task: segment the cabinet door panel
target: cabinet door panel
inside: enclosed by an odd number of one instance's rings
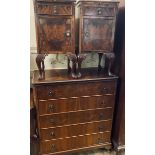
[[[111,52],[113,48],[114,34],[115,26],[114,22],[115,24],[114,18],[84,18],[83,21],[83,32],[82,47],[82,51],[98,51]]]
[[[39,33],[38,38],[39,49],[39,53],[60,53],[73,52],[73,46],[74,46],[72,38],[73,33],[72,32],[72,19],[70,18],[54,18],[46,16],[39,16],[38,19],[39,25],[38,29]]]

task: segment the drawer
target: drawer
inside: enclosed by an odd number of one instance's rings
[[[82,135],[90,134],[95,133],[107,131],[111,131],[112,124],[112,120],[108,120],[104,121],[89,123],[84,123],[73,125],[60,127],[44,129],[39,130],[41,131],[41,138],[42,140],[46,140],[62,138],[75,136]]]
[[[75,124],[88,122],[99,121],[103,120],[112,119],[113,108],[107,108],[105,109],[91,110],[85,111],[73,112],[57,114],[49,115],[40,116],[39,118],[40,120],[40,128],[45,128],[59,126],[67,125],[71,124]]]
[[[38,3],[37,6],[37,13],[42,15],[46,14],[44,15],[72,15],[72,7],[74,6],[68,5],[59,5],[45,4]]]
[[[104,133],[96,134],[81,136],[67,138],[54,140],[45,141],[41,141],[40,148],[42,154],[55,153],[57,152],[69,150],[81,148],[90,146],[99,145],[104,145],[102,144],[109,142],[110,144],[110,138],[111,134],[110,132],[106,132]]]
[[[83,15],[88,16],[105,16],[103,17],[111,16],[115,16],[115,8],[113,7],[98,7],[90,6],[86,6],[82,8],[83,12]]]
[[[40,115],[45,114],[56,113],[63,112],[72,111],[76,111],[78,108],[77,99],[79,98],[75,97],[71,97],[73,98],[63,98],[57,99],[43,100],[39,100],[39,113]]]
[[[113,107],[114,105],[115,100],[115,96],[113,95],[96,95],[92,96],[84,96],[80,97],[79,109],[81,110],[92,109],[100,108]]]
[[[104,94],[115,94],[116,85],[116,81],[114,79],[113,81],[97,82],[85,82],[79,83],[61,84],[45,86],[38,86],[37,89],[37,93],[38,99],[43,99],[60,98],[76,97],[83,96],[99,95]]]
[[[78,97],[66,98],[55,99],[45,100],[39,100],[39,113],[40,115],[47,114],[57,113],[61,112],[65,112],[81,110],[93,109],[100,108],[113,107],[115,99],[115,96],[113,95],[95,95],[93,96],[83,96],[79,98]]]

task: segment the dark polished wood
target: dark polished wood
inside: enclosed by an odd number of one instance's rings
[[[115,102],[115,96],[113,95],[95,95],[91,96],[83,96],[79,97],[61,98],[57,99],[41,100],[38,101],[39,109],[39,111],[38,111],[40,115],[47,114],[58,113],[62,112],[66,112],[82,110],[92,109],[99,108],[113,107]],[[61,104],[61,106],[58,105]]]
[[[81,54],[75,55],[77,54],[68,53],[67,56],[69,61],[68,64],[69,73],[71,70],[71,76],[74,78],[81,78],[82,74],[81,73],[81,65],[84,59],[85,60],[86,59],[86,55],[85,54]],[[71,68],[70,62],[72,62],[72,66]]]
[[[81,135],[83,135],[95,133],[101,133],[107,131],[111,131],[112,125],[112,120],[105,120],[103,121],[98,121],[87,123],[82,123],[70,125],[60,126],[58,127],[44,128],[41,129],[41,136],[40,138],[45,140],[56,139],[60,138],[71,137]]]
[[[105,108],[107,109],[92,110],[82,111],[78,111],[65,113],[61,113],[49,115],[42,115],[39,117],[40,123],[40,128],[47,128],[56,126],[60,126],[74,124],[90,122],[97,121],[112,119],[113,109],[114,108]]]
[[[101,66],[101,61],[103,54],[104,53],[105,53],[107,61],[108,61],[108,66],[106,70],[109,76],[112,76],[111,70],[111,66],[114,59],[113,49],[114,43],[115,27],[116,19],[118,8],[118,1],[91,0],[87,1],[85,0],[81,0],[77,2],[79,14],[78,16],[79,20],[79,52],[95,52],[99,53],[99,59],[98,70],[100,71],[102,67]]]
[[[96,68],[92,68],[88,69],[82,69],[83,76],[79,79],[74,79],[68,75],[67,70],[60,69],[58,70],[45,70],[45,78],[42,80],[38,80],[39,71],[34,71],[33,79],[32,81],[34,92],[34,97],[35,105],[37,112],[37,128],[39,135],[40,150],[40,154],[60,154],[93,148],[98,148],[107,146],[111,146],[111,134],[113,118],[113,113],[115,105],[115,97],[118,77],[116,76],[110,77],[102,74],[99,74]]]
[[[36,62],[39,72],[38,80],[41,80],[45,78],[45,72],[44,69],[45,71],[45,66],[44,62],[45,58],[47,55],[48,54],[38,54],[36,58]]]
[[[66,1],[58,0],[34,0],[35,20],[36,27],[37,45],[37,52],[40,54],[46,53],[50,54],[57,53],[66,53],[68,52],[75,53],[75,0],[64,0]]]
[[[112,139],[113,139],[114,148],[117,149],[125,148],[125,7],[121,7],[119,10],[118,14],[118,18],[116,28],[116,37],[114,49],[116,57],[113,68],[113,71],[120,77],[118,83],[117,96],[115,112],[114,116],[113,133]]]
[[[110,143],[110,132],[106,132],[102,133],[94,134],[82,136],[71,137],[60,139],[55,140],[43,141],[41,143],[41,153],[47,154],[50,153],[55,153],[68,150],[77,149],[82,147],[86,147],[98,145],[103,145],[105,143]]]

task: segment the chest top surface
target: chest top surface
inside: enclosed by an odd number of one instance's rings
[[[119,78],[116,76],[109,77],[108,75],[104,75],[104,73],[102,72],[98,73],[97,68],[92,68],[88,69],[88,68],[86,69],[82,69],[82,78],[77,79],[73,79],[70,74],[69,75],[66,69],[60,69],[46,70],[45,73],[45,79],[41,80],[38,80],[39,72],[38,70],[35,70],[33,74],[32,84],[35,85],[45,84],[60,83],[69,83],[89,81],[91,82],[92,81],[101,81],[116,80]]]
[[[115,3],[119,3],[119,1],[115,0],[77,0],[77,3],[82,2],[102,2]]]
[[[70,2],[76,2],[76,0],[36,0],[39,2],[57,2],[55,3],[59,2],[61,3]]]

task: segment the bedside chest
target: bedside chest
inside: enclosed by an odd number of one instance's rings
[[[75,0],[34,0],[35,20],[36,26],[37,46],[37,52],[40,54],[44,53],[48,54],[59,53],[66,53],[68,52],[75,53],[75,3],[74,5]]]
[[[111,136],[115,98],[117,82],[118,77],[115,76],[111,77],[107,77],[102,75],[98,75],[95,68],[87,71],[83,70],[83,78],[79,79],[71,79],[66,70],[49,70],[45,71],[45,80],[38,80],[38,76],[39,72],[35,70],[33,77],[33,82],[34,96],[35,104],[37,111],[38,136],[40,141],[40,154],[43,155],[47,154],[51,155],[64,154],[71,152],[88,149],[95,148],[102,148],[107,146],[111,146]]]
[[[110,77],[112,75],[111,70],[111,66],[115,57],[113,50],[114,42],[115,29],[117,12],[118,12],[118,6],[119,2],[114,0],[110,1],[100,0],[88,0],[90,1],[84,0],[79,0],[77,3],[78,12],[79,26],[79,44],[78,42],[79,48],[79,53],[97,52],[99,55],[99,60],[98,69],[101,70],[101,60],[104,53],[106,60],[105,67]]]

